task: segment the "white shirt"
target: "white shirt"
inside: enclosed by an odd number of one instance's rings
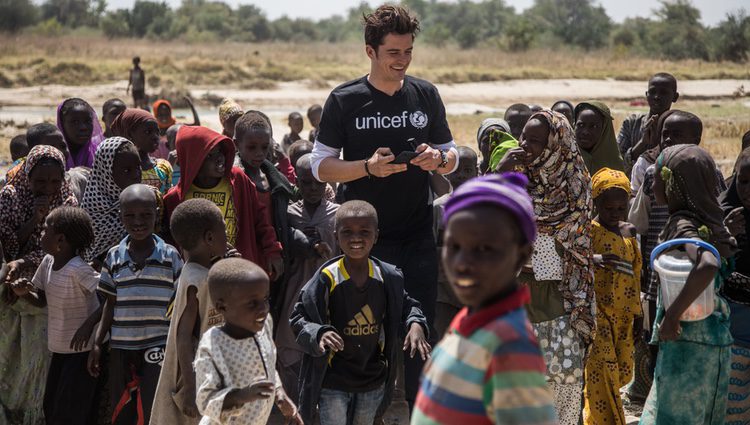
[[[48,311],[48,347],[51,352],[64,354],[75,353],[70,347],[71,341],[77,330],[85,321],[100,305],[95,291],[99,282],[100,275],[79,256],[73,258],[59,270],[53,270],[54,258],[50,255],[45,255],[32,280],[35,287],[45,292]],[[93,338],[93,334],[82,351],[89,351],[92,347]]]
[[[195,357],[194,366],[196,374],[196,403],[200,412],[203,416],[200,425],[230,424],[243,425],[265,425],[269,417],[274,404],[275,396],[251,402],[232,410],[223,410],[224,399],[231,391],[245,388],[257,379],[267,379],[275,383],[277,389],[282,385],[276,370],[276,349],[273,341],[271,319],[269,315],[262,331],[252,337],[241,339],[235,339],[226,334],[220,327],[212,327],[203,334]]]

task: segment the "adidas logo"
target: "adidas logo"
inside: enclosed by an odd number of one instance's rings
[[[380,328],[379,324],[375,321],[373,313],[369,305],[365,305],[355,316],[354,319],[349,321],[343,331],[344,335],[349,336],[365,336],[379,334]]]

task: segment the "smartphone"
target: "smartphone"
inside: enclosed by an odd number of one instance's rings
[[[395,159],[390,163],[392,164],[409,164],[410,161],[419,155],[419,153],[412,151],[403,151],[397,155]]]

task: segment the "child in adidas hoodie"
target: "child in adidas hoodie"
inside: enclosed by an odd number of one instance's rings
[[[321,425],[347,424],[347,418],[352,418],[352,424],[372,424],[375,417],[381,415],[390,403],[396,376],[396,352],[400,347],[410,356],[419,355],[426,360],[431,348],[426,340],[427,324],[417,301],[409,297],[404,288],[403,274],[393,266],[369,256],[378,234],[377,214],[373,206],[363,201],[350,201],[341,205],[335,216],[335,232],[338,243],[344,254],[325,263],[303,288],[290,320],[297,341],[304,352],[300,373],[299,400],[300,415],[305,423],[312,423],[318,406]],[[405,341],[399,338],[406,333]]]

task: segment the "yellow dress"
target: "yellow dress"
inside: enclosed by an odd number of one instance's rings
[[[622,260],[614,267],[595,267],[595,291],[597,307],[596,323],[597,331],[585,369],[584,412],[584,423],[594,425],[613,424],[626,425],[620,392],[620,388],[627,384],[632,377],[634,344],[633,327],[634,319],[641,315],[640,298],[640,278],[642,263],[640,251],[635,238],[625,238],[606,229],[594,220],[592,226],[592,246],[595,254],[614,254]]]

